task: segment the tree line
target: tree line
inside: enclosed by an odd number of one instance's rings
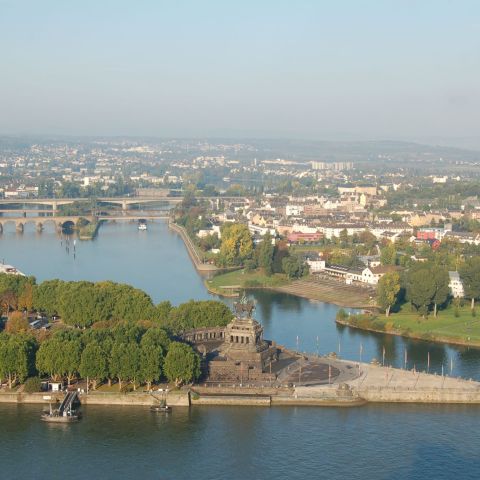
[[[135,390],[140,384],[145,384],[150,389],[152,384],[164,378],[177,385],[194,381],[200,374],[200,358],[190,346],[171,338],[167,331],[159,327],[145,328],[141,326],[122,323],[113,328],[94,328],[86,330],[68,329],[58,331],[46,340],[39,342],[31,335],[2,332],[0,336],[0,378],[6,379],[10,388],[16,383],[35,375],[47,376],[54,381],[67,380],[69,385],[75,378],[83,378],[95,389],[100,382],[117,382],[120,390],[124,389],[127,384],[132,384]]]
[[[400,303],[410,303],[412,308],[425,318],[431,311],[436,318],[438,310],[447,307],[451,300],[448,270],[447,266],[429,261],[415,263],[402,275],[398,272],[389,272],[382,276],[377,287],[377,303],[385,312],[389,316],[391,308]],[[480,257],[469,257],[460,265],[459,272],[464,288],[466,298],[470,299],[472,314],[475,314],[475,301],[480,299]]]
[[[117,381],[120,389],[131,383],[135,389],[139,384],[145,384],[150,388],[151,384],[164,378],[179,385],[197,379],[200,373],[200,358],[189,345],[180,341],[179,333],[192,328],[223,326],[230,322],[233,316],[229,308],[223,303],[216,301],[190,301],[175,307],[167,301],[155,305],[146,293],[127,285],[110,282],[70,282],[51,280],[37,284],[34,277],[28,277],[0,274],[0,294],[5,322],[4,331],[0,333],[0,378],[11,386],[35,375],[47,376],[55,380],[65,379],[68,383],[77,378],[84,378],[95,388],[100,381]],[[60,317],[53,331],[33,331],[27,322],[30,310]]]
[[[124,321],[130,322],[147,321],[175,333],[194,328],[226,325],[232,318],[232,313],[225,304],[215,301],[190,301],[177,307],[172,306],[168,300],[155,305],[150,296],[144,292],[129,285],[110,282],[100,282],[49,280],[37,284],[34,277],[27,277],[4,274],[0,274],[0,300],[4,315],[11,316],[12,312],[20,310],[41,312],[49,316],[59,316],[65,325],[82,328],[101,323]]]

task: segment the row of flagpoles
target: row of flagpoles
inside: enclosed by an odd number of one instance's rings
[[[404,357],[403,368],[407,370],[408,360],[408,352],[406,348],[404,350]],[[360,363],[362,363],[363,347],[363,343],[360,343],[359,352],[359,357]],[[382,366],[385,366],[385,362],[386,350],[384,345],[382,351]],[[427,352],[427,374],[430,369],[430,352]],[[316,343],[317,357],[319,354],[319,336],[316,336]],[[296,337],[296,348],[299,352],[300,339],[298,335]],[[450,357],[450,376],[453,371],[453,357]],[[338,353],[341,354],[341,344],[339,339],[338,346]],[[442,363],[441,367],[442,377],[444,374],[444,364]],[[414,363],[413,370],[417,369],[416,368]]]

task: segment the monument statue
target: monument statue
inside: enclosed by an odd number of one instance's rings
[[[247,300],[245,293],[244,294],[239,302],[235,302],[234,305],[235,314],[238,318],[242,318],[251,319],[254,311],[255,307],[253,302]]]

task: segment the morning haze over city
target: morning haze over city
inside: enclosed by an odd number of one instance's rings
[[[0,339],[0,461],[8,478],[68,478],[263,479],[345,478],[360,479],[478,478],[480,379],[480,64],[478,60],[480,7],[476,1],[249,1],[56,1],[0,0]]]

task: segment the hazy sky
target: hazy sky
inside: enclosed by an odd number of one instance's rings
[[[480,119],[480,1],[447,0],[349,0],[255,0],[189,1],[103,0],[0,0],[0,133],[186,136],[266,136],[322,139],[348,137],[363,139],[417,137],[479,137]]]

